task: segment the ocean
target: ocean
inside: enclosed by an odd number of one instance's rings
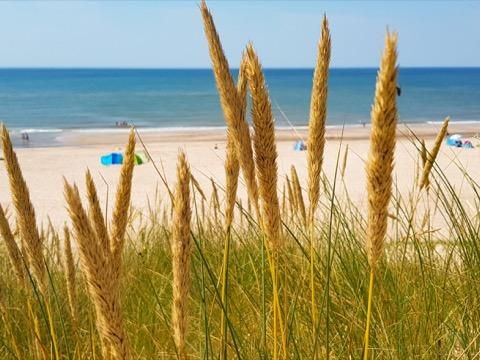
[[[0,69],[0,118],[14,134],[29,132],[31,137],[54,139],[57,134],[67,131],[106,131],[116,128],[115,123],[125,121],[138,127],[167,131],[173,129],[192,129],[225,126],[212,72],[207,69]],[[398,99],[400,121],[413,123],[442,121],[447,114],[453,121],[470,122],[480,121],[480,68],[400,68],[399,77],[401,95]],[[377,69],[332,69],[329,74],[328,126],[358,125],[369,120]],[[289,127],[289,122],[297,126],[307,126],[313,69],[266,69],[265,74],[278,127]]]

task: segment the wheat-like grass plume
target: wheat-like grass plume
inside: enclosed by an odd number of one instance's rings
[[[240,219],[240,228],[243,229],[244,223],[244,218],[245,214],[244,213],[245,209],[244,209],[242,200],[240,197],[238,200],[237,198],[238,207],[238,211]]]
[[[225,222],[225,227],[228,229],[231,225],[233,221],[234,211],[237,191],[239,171],[240,169],[233,137],[229,131],[227,137],[226,158],[225,163],[226,185],[226,199]]]
[[[322,23],[321,37],[318,46],[318,50],[317,61],[314,73],[310,107],[308,139],[307,153],[308,189],[309,210],[307,215],[305,211],[301,189],[295,190],[301,199],[301,208],[304,224],[309,226],[308,229],[310,245],[310,265],[311,303],[312,323],[314,334],[316,330],[317,316],[315,294],[314,269],[315,265],[314,236],[314,221],[316,209],[318,205],[320,196],[320,179],[324,153],[327,107],[328,85],[328,76],[331,48],[331,40],[327,17],[324,15]],[[299,182],[295,169],[292,167],[292,179],[295,184]]]
[[[90,220],[93,225],[99,241],[100,241],[102,246],[102,250],[108,257],[111,250],[110,245],[110,241],[105,221],[100,205],[94,181],[89,170],[87,170],[86,177],[87,198],[89,205],[89,214]]]
[[[222,289],[221,298],[224,310],[221,316],[221,332],[222,354],[222,359],[227,359],[227,343],[226,320],[226,314],[228,306],[227,302],[228,280],[228,273],[231,231],[231,226],[233,221],[238,183],[238,179],[240,168],[233,136],[230,131],[227,130],[227,140],[225,166],[226,186],[226,198],[225,223],[226,237],[224,243],[224,255],[222,267]]]
[[[275,134],[274,121],[271,109],[271,105],[266,84],[264,78],[259,60],[251,44],[246,48],[247,64],[247,74],[250,91],[252,98],[252,117],[254,128],[254,138],[253,140],[255,152],[256,169],[259,187],[259,192],[261,197],[262,219],[267,237],[271,244],[273,249],[277,248],[280,226],[280,211],[277,190],[277,152],[275,140]]]
[[[200,195],[203,201],[206,201],[207,199],[205,194],[203,190],[197,180],[194,176],[195,175],[191,174],[191,181],[193,186]]]
[[[216,225],[218,222],[218,214],[220,210],[220,203],[217,186],[213,178],[210,178],[211,183],[212,187],[211,201],[211,205],[213,209],[214,213],[214,218]]]
[[[371,116],[372,125],[370,139],[370,148],[367,165],[368,220],[367,241],[367,250],[370,266],[374,268],[382,253],[387,224],[388,204],[390,200],[392,188],[392,174],[394,163],[395,140],[397,119],[396,96],[396,89],[397,69],[396,64],[397,54],[396,50],[397,38],[396,34],[388,34],[386,38],[386,45],[377,79],[376,91]]]
[[[0,232],[6,245],[6,247],[9,258],[20,284],[23,286],[25,285],[25,273],[23,261],[21,252],[16,242],[7,219],[4,210],[0,204]]]
[[[304,225],[306,225],[307,221],[307,216],[305,202],[303,197],[303,193],[299,178],[295,167],[292,164],[291,169],[291,173],[292,183],[294,195],[296,200],[295,201],[299,211],[301,219]]]
[[[231,74],[229,70],[229,66],[223,50],[219,36],[216,30],[213,18],[204,1],[203,0],[200,7],[203,20],[204,28],[207,40],[215,78],[222,108],[227,125],[234,138],[237,150],[237,154],[245,181],[249,197],[253,203],[257,214],[259,209],[258,202],[258,188],[256,178],[254,161],[249,128],[245,118],[245,100],[241,99],[242,91],[237,91]],[[239,70],[239,89],[245,84],[244,80],[245,62],[243,58]]]
[[[345,149],[344,156],[342,161],[341,176],[343,179],[345,176],[346,169],[347,167],[348,159],[349,145],[347,144]]]
[[[425,141],[423,138],[421,141],[421,146],[420,153],[422,164],[422,168],[426,166],[425,165],[427,161],[427,151]]]
[[[188,181],[190,178],[190,170],[184,153],[180,152],[178,157],[177,170],[177,183],[175,192],[174,213],[172,235],[172,254],[173,288],[172,321],[174,337],[179,359],[184,360],[186,356],[185,342],[187,330],[187,303],[190,286],[190,262],[192,247],[190,233],[191,210],[190,205],[190,193]]]
[[[246,71],[250,91],[252,98],[252,117],[254,128],[254,142],[256,170],[261,201],[261,223],[268,242],[268,254],[273,285],[273,297],[272,301],[273,311],[273,358],[277,359],[277,332],[281,330],[282,349],[283,357],[287,357],[286,330],[283,326],[282,315],[280,306],[277,273],[277,258],[280,254],[279,250],[283,248],[283,243],[280,242],[280,226],[281,222],[280,209],[277,188],[277,155],[274,122],[269,95],[260,63],[252,45],[248,44],[246,51],[247,64]]]
[[[449,118],[448,116],[444,121],[442,127],[436,137],[434,145],[430,153],[427,153],[426,160],[424,166],[420,183],[420,189],[425,188],[423,187],[428,187],[429,183],[429,176],[439,152],[442,143],[445,137],[448,130]]]
[[[67,226],[65,224],[64,231],[64,248],[63,265],[66,276],[67,290],[68,303],[70,308],[72,318],[75,325],[78,321],[77,300],[76,279],[75,264],[73,256],[70,238],[70,232]]]
[[[313,221],[314,214],[320,197],[320,176],[323,160],[325,141],[325,131],[327,107],[328,83],[328,75],[330,59],[331,45],[331,41],[327,18],[324,16],[322,24],[322,31],[318,49],[318,53],[317,62],[314,74],[310,108],[308,143],[307,151],[308,155],[308,183],[309,209],[309,221]]]
[[[46,294],[48,289],[46,278],[46,270],[43,253],[43,243],[37,228],[35,211],[30,199],[29,191],[26,183],[23,177],[17,157],[13,149],[9,134],[4,124],[2,127],[2,145],[12,197],[12,201],[16,212],[16,217],[19,231],[25,245],[27,255],[29,259],[29,263],[33,266],[34,274],[43,294]]]
[[[397,90],[397,34],[386,33],[385,46],[377,79],[375,95],[371,113],[371,122],[370,147],[366,169],[367,177],[368,211],[367,238],[367,254],[370,267],[370,279],[365,339],[364,360],[368,359],[368,347],[374,275],[377,264],[382,254],[388,221],[388,206],[392,192],[392,175],[394,164],[395,139],[398,114],[396,102]]]
[[[225,165],[226,181],[226,199],[225,224],[226,228],[230,227],[233,221],[234,210],[238,184],[238,178],[240,170],[240,166],[239,157],[237,153],[237,148],[235,145],[235,139],[234,135],[231,131],[227,130],[227,140]],[[245,122],[247,82],[245,71],[245,62],[243,58],[239,71],[237,83],[237,89],[239,101],[240,117],[244,123]]]
[[[292,184],[287,174],[286,179],[287,189],[288,199],[291,216],[292,217],[294,217],[298,208],[294,191],[293,190]]]
[[[130,354],[126,335],[123,325],[123,319],[115,279],[113,279],[110,264],[111,259],[106,257],[102,250],[101,243],[99,242],[96,234],[81,203],[79,192],[77,186],[70,186],[65,180],[65,198],[68,206],[68,210],[73,226],[80,256],[82,270],[86,278],[89,293],[94,305],[97,319],[96,324],[102,340],[102,348],[104,357],[110,356],[110,352],[118,359],[130,359]]]
[[[112,255],[111,260],[112,279],[116,284],[120,277],[120,271],[122,263],[122,255],[125,239],[125,235],[128,219],[128,214],[130,203],[134,164],[135,154],[135,133],[133,129],[131,129],[126,149],[115,200],[115,206],[113,211],[112,220],[110,241]]]

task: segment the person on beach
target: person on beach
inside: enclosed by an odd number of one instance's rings
[[[23,132],[21,133],[21,137],[23,141],[23,142],[27,142],[28,143],[30,139],[29,136],[29,134],[25,132]]]
[[[116,121],[115,124],[115,126],[120,128],[124,128],[128,127],[128,122],[126,121],[120,121],[122,122]]]

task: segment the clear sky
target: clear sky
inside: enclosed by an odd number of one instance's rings
[[[336,67],[360,67],[377,66],[386,26],[399,32],[400,66],[480,66],[480,1],[418,1],[208,1],[232,67],[237,67],[243,48],[248,41],[252,41],[265,67],[313,67],[322,16],[325,11],[330,21],[332,36],[332,65]],[[210,64],[197,1],[63,1],[36,2],[30,1],[0,1],[0,67],[209,67]]]

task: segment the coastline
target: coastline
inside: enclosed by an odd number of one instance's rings
[[[23,131],[29,133],[33,141],[29,143],[19,141],[21,130],[16,129],[12,131],[12,137],[16,146],[25,148],[48,147],[61,147],[99,145],[122,145],[130,128],[103,128],[101,129],[27,129]],[[147,142],[164,142],[203,141],[222,142],[226,140],[226,126],[210,127],[205,126],[201,127],[191,127],[137,128],[137,132],[142,139]],[[364,125],[358,124],[349,124],[345,125],[327,125],[326,132],[326,139],[364,140],[369,138],[370,128],[369,124]],[[398,129],[398,138],[410,137],[413,132],[416,136],[428,139],[435,137],[442,123],[441,121],[428,121],[421,123],[400,123]],[[294,127],[277,126],[276,131],[277,141],[293,141],[301,139],[306,141],[308,134],[308,126],[298,126]],[[451,121],[449,127],[450,133],[457,133],[467,137],[471,137],[480,133],[480,121]]]
[[[49,217],[54,224],[60,226],[68,219],[63,196],[63,179],[77,183],[84,195],[84,178],[87,167],[91,172],[97,185],[100,201],[104,204],[113,197],[118,179],[120,166],[104,166],[100,164],[100,157],[105,154],[124,149],[128,135],[128,129],[111,133],[75,133],[59,147],[15,147],[25,179],[29,187],[32,201],[36,207],[38,223],[45,223]],[[185,150],[192,171],[207,196],[211,194],[211,179],[218,183],[221,190],[224,186],[225,132],[225,128],[198,132],[183,131],[154,132],[140,131],[140,136],[157,167],[165,176],[170,187],[175,183],[176,162],[179,149]],[[345,177],[341,180],[344,191],[360,209],[366,207],[365,188],[365,162],[368,156],[370,128],[356,127],[345,127],[342,134],[342,128],[327,128],[323,171],[330,181],[334,180],[337,158],[342,161],[347,144],[349,148]],[[395,159],[395,177],[399,192],[405,195],[411,191],[419,165],[419,152],[412,140],[412,130],[417,137],[425,140],[427,148],[431,148],[441,124],[424,124],[420,125],[399,125]],[[458,187],[460,199],[474,202],[475,193],[460,191],[464,178],[458,165],[469,171],[474,181],[480,182],[478,170],[480,166],[480,148],[462,149],[442,146],[437,162],[454,186]],[[149,206],[160,201],[161,205],[168,200],[165,187],[151,162],[135,167],[132,194],[132,206],[145,214]],[[306,151],[294,151],[293,145],[299,136],[306,140],[306,129],[298,129],[298,135],[291,130],[279,129],[277,135],[279,194],[292,165],[296,167],[300,179],[307,179]],[[0,161],[0,202],[5,208],[11,206],[11,201],[8,180],[4,165]],[[469,136],[478,132],[478,126],[451,123],[449,133],[459,133]],[[246,205],[246,193],[242,178],[240,179],[238,196]],[[143,150],[141,142],[137,140],[137,151]],[[472,139],[475,146],[479,144],[480,140]]]

